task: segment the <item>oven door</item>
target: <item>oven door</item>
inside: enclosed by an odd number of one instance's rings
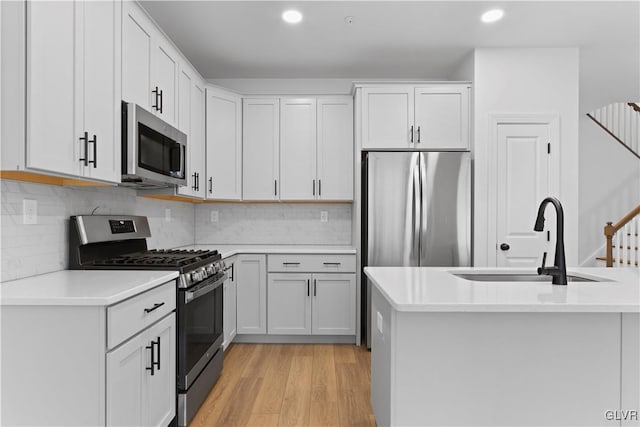
[[[178,345],[177,352],[177,386],[179,390],[186,391],[195,380],[207,363],[221,348],[223,337],[223,284],[226,279],[225,273],[221,273],[187,289],[178,289],[177,320]]]

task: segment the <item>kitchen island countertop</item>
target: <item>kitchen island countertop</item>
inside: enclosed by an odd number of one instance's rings
[[[455,276],[449,272],[489,273],[494,272],[531,273],[535,272],[518,269],[469,268],[391,267],[365,267],[365,273],[373,284],[389,302],[393,309],[403,312],[601,312],[640,313],[640,270],[631,268],[569,268],[566,273],[587,277],[596,277],[606,280],[601,282],[576,282],[563,286],[532,282],[487,282],[471,281]]]
[[[0,306],[56,305],[61,306],[108,306],[144,292],[178,277],[178,271],[130,270],[64,270],[0,283]]]

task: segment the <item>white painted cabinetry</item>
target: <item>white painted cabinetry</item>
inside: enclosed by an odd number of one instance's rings
[[[267,295],[266,276],[266,255],[238,255],[237,259],[234,263],[234,272],[237,276],[237,334],[265,334],[267,331],[267,318],[266,314],[267,304],[266,293]]]
[[[317,101],[317,200],[353,200],[354,177],[353,172],[353,157],[354,153],[353,140],[353,101],[351,97],[319,97]]]
[[[121,35],[120,24],[121,2],[115,0],[98,2],[71,1],[67,2],[28,2],[26,16],[27,40],[27,117],[26,168],[112,182],[120,182],[120,64]]]
[[[227,278],[223,286],[223,308],[224,312],[223,327],[224,331],[223,344],[223,349],[225,350],[233,340],[237,333],[237,321],[236,317],[237,307],[237,282],[236,267],[237,257],[234,256],[224,260],[226,265],[225,270]]]
[[[470,85],[466,83],[439,83],[426,85],[392,85],[361,88],[361,97],[362,127],[361,132],[362,148],[368,149],[469,150]]]
[[[178,53],[136,2],[123,2],[122,59],[123,66],[122,71],[122,96],[125,101],[137,103],[146,109],[161,117],[170,124],[177,125],[177,108],[179,57]]]
[[[277,200],[279,196],[279,146],[280,142],[279,127],[279,100],[271,98],[258,98],[254,99],[244,98],[243,103],[242,119],[243,157],[242,177],[243,199],[248,200]]]
[[[243,200],[330,200],[353,200],[353,112],[351,97],[313,97],[309,98],[243,99]]]
[[[355,273],[355,257],[351,255],[270,255],[268,263],[268,301],[267,305],[268,319],[268,334],[303,335],[355,335],[356,313],[356,292]],[[318,271],[332,271],[328,273],[315,273]]]
[[[242,194],[242,101],[239,95],[218,89],[207,87],[206,92],[206,163],[207,168],[206,199],[229,200],[241,200]]]
[[[315,198],[317,191],[316,168],[316,98],[281,98],[280,103],[280,191],[280,200],[310,200]]]
[[[178,194],[199,198],[204,198],[206,180],[205,169],[205,93],[204,82],[200,80],[196,72],[183,65],[180,71],[178,99],[178,128],[187,135],[187,149],[188,153],[187,166],[187,186],[178,187]]]

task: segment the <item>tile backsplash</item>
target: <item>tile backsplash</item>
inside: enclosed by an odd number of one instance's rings
[[[280,203],[258,204],[222,203],[220,204],[201,204],[196,207],[195,220],[195,244],[254,244],[347,245],[351,244],[351,232],[352,204],[292,204]],[[328,222],[320,222],[322,211],[328,212]],[[217,222],[211,222],[212,213],[217,216]]]
[[[6,281],[34,275],[66,269],[68,265],[68,220],[71,215],[89,214],[97,207],[96,214],[121,214],[144,215],[148,217],[152,236],[148,241],[149,248],[166,248],[194,244],[194,204],[135,197],[135,190],[119,187],[64,187],[13,181],[2,179],[1,184],[1,197],[2,201],[0,221],[1,240],[1,280]],[[23,199],[37,200],[37,225],[23,225]],[[167,222],[165,218],[166,209],[171,209],[171,219]]]

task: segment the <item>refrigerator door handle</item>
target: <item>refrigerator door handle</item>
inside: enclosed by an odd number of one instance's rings
[[[420,251],[421,207],[421,166],[420,155],[417,155],[413,167],[413,185],[412,216],[413,214],[412,223],[413,228],[412,245],[412,262],[410,265],[420,266]]]

